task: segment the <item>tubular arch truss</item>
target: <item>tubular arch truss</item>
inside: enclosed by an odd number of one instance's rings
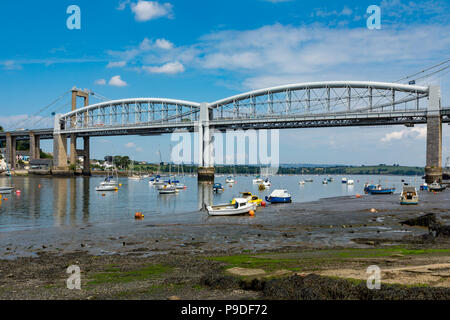
[[[427,110],[427,104],[422,102],[429,94],[429,87],[393,83],[362,81],[327,81],[285,85],[248,92],[207,104],[212,113],[211,126],[215,122],[236,120],[236,125],[246,120],[264,120],[265,118],[287,120],[293,117],[322,116],[344,116],[348,117],[403,112],[419,112]],[[150,98],[138,98],[109,101],[81,108],[63,115],[59,117],[60,130],[70,132],[109,129],[159,127],[176,127],[191,126],[199,120],[200,110],[200,103],[172,99]]]

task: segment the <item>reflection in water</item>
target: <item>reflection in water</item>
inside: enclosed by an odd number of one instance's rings
[[[89,214],[90,194],[90,178],[88,177],[83,177],[82,182],[83,186],[82,209],[83,219],[83,223],[86,224],[89,222]]]
[[[76,218],[77,200],[77,187],[76,189],[77,183],[77,179],[73,178],[71,179],[70,180],[70,225],[72,225],[72,226],[76,224]]]
[[[212,187],[213,185],[212,183],[204,182],[198,182],[198,192],[197,196],[198,202],[198,207],[197,205],[198,210],[206,210],[206,206],[212,205],[213,203],[213,191]]]
[[[59,226],[64,225],[64,221],[66,216],[67,210],[67,179],[61,178],[55,178],[53,182],[53,207],[54,225]]]

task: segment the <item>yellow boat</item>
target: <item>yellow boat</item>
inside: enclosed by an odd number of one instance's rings
[[[254,203],[258,206],[261,206],[263,199],[261,199],[256,195],[254,195],[250,192],[241,192],[242,198],[247,199],[249,203]],[[231,204],[235,204],[236,200],[234,198],[231,202]]]

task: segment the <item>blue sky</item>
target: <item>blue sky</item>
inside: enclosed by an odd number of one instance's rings
[[[49,117],[51,109],[38,113],[42,108],[72,87],[88,88],[111,99],[139,97],[164,97],[197,101],[212,101],[249,90],[289,83],[326,80],[360,80],[393,81],[449,58],[450,47],[449,2],[436,0],[422,1],[385,0],[381,1],[285,1],[281,0],[217,1],[142,1],[134,0],[6,1],[2,2],[0,27],[3,31],[0,55],[0,97],[1,105],[0,124],[7,128],[35,123],[42,117]],[[412,129],[398,126],[378,128],[341,128],[286,130],[280,132],[280,162],[365,164],[378,163],[397,163],[422,166],[425,162],[425,129],[419,126]],[[93,139],[93,156],[99,158],[110,152],[127,153],[136,159],[158,161],[155,146],[160,145],[163,156],[168,157],[169,136],[157,137],[113,137]],[[425,85],[436,83],[442,86],[443,105],[450,105],[450,75],[443,73],[419,83]],[[366,29],[367,7],[373,4],[381,6],[381,30]],[[67,6],[77,4],[81,10],[81,30],[70,30],[66,28]],[[444,158],[450,154],[448,146],[450,132],[444,124]],[[58,113],[68,111],[68,99],[58,105]],[[45,142],[42,147],[51,152],[52,144]],[[38,125],[49,124],[45,118]],[[36,115],[27,121],[25,115]]]

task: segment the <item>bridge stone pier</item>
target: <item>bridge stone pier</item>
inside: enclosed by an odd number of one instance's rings
[[[35,160],[41,159],[40,158],[40,136],[35,134],[32,130],[29,134],[30,140],[29,139],[30,151],[30,159]]]
[[[196,130],[197,130],[198,134],[199,143],[198,144],[199,159],[198,174],[198,182],[214,182],[215,169],[214,168],[214,158],[213,154],[214,146],[213,142],[214,130],[210,125],[210,121],[213,117],[213,110],[210,108],[208,103],[201,103],[200,106],[200,115]]]
[[[430,86],[429,90],[427,120],[427,130],[426,153],[426,165],[425,170],[427,183],[431,183],[435,181],[442,182],[442,127],[441,104],[440,86]]]
[[[11,135],[12,134],[8,132],[7,134],[6,132],[6,160],[12,170],[16,169],[16,157],[17,153],[16,152],[17,142],[16,137]]]

